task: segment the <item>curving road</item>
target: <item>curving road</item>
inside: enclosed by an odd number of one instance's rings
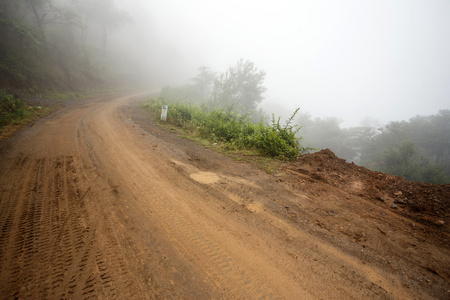
[[[295,203],[295,195],[278,186],[261,171],[224,157],[209,163],[223,166],[223,172],[212,172],[198,167],[192,162],[201,159],[158,137],[158,132],[146,132],[131,122],[127,105],[137,97],[127,96],[90,100],[64,110],[35,124],[1,145],[0,212],[0,294],[2,298],[64,299],[110,298],[127,299],[172,298],[211,298],[358,299],[415,298],[392,275],[362,262],[351,255],[315,237],[283,217],[269,198],[284,197]]]

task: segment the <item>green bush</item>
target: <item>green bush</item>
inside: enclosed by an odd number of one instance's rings
[[[222,142],[234,148],[256,150],[267,156],[291,160],[295,160],[305,149],[300,146],[300,139],[295,135],[300,128],[290,125],[298,110],[298,108],[288,120],[285,126],[280,126],[280,117],[277,121],[272,115],[272,124],[268,124],[261,122],[255,124],[250,121],[248,116],[237,113],[232,110],[219,109],[209,110],[204,106],[181,103],[175,104],[171,103],[168,110],[167,121],[169,123],[187,130],[194,131],[203,138],[215,142]],[[166,101],[159,98],[148,99],[141,106],[157,113],[161,111],[162,105],[169,105]]]
[[[294,160],[303,152],[303,148],[300,145],[300,138],[296,138],[296,134],[300,128],[296,126],[291,125],[292,121],[299,110],[298,108],[287,121],[285,126],[280,126],[280,117],[276,120],[274,115],[272,115],[272,125],[266,125],[261,122],[258,125],[255,133],[256,137],[253,141],[256,147],[266,155],[273,157],[285,158],[289,160]]]
[[[0,127],[7,125],[16,120],[23,118],[26,113],[26,107],[22,100],[19,99],[8,93],[4,90],[0,90]]]
[[[243,130],[248,124],[248,120],[243,116],[237,114],[231,111],[227,112],[223,110],[218,110],[216,109],[209,112],[204,112],[202,117],[197,124],[199,125],[199,130],[202,136],[205,137],[212,136],[216,141],[231,142],[238,142],[242,136]]]
[[[191,105],[182,103],[184,104],[180,104],[173,106],[171,106],[167,116],[169,122],[179,127],[186,127],[192,120],[193,111],[193,107]]]

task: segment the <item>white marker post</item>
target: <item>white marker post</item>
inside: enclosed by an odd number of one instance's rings
[[[167,117],[168,107],[167,105],[163,105],[162,107],[161,118],[162,121],[166,121]]]

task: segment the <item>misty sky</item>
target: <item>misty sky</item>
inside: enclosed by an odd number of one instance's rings
[[[159,66],[172,85],[195,76],[198,66],[207,66],[217,72],[223,72],[241,58],[253,61],[258,68],[267,71],[265,85],[267,89],[264,102],[283,106],[292,111],[297,107],[315,117],[335,116],[344,120],[343,126],[355,126],[366,117],[377,119],[384,123],[389,121],[406,120],[416,115],[436,114],[441,109],[450,109],[450,0],[356,1],[321,1],[191,0],[187,1],[179,0],[150,1],[142,0],[124,0],[116,2],[132,14],[135,21],[131,28],[138,29],[140,38],[148,38],[149,51],[145,54],[155,56],[163,64]]]

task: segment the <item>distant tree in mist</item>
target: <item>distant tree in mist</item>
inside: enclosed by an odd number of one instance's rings
[[[46,40],[46,36],[44,26],[44,19],[47,13],[43,12],[42,12],[45,8],[47,6],[50,4],[48,0],[26,0],[26,2],[32,10],[36,24],[41,34],[44,41]]]
[[[198,72],[197,76],[192,79],[194,86],[197,90],[201,101],[205,101],[209,96],[211,92],[214,82],[216,75],[209,67],[203,66],[198,68]]]
[[[121,73],[112,61],[107,61],[104,56],[98,55],[106,53],[108,36],[111,32],[132,21],[130,16],[116,6],[113,0],[0,0],[0,33],[4,39],[0,47],[0,71],[8,77],[16,86],[28,86],[35,89],[41,86],[46,88],[65,85],[69,89],[74,90],[82,86],[94,85],[103,82],[117,80],[113,76]]]
[[[308,147],[324,149],[329,148],[338,156],[345,159],[365,166],[372,169],[404,177],[405,179],[437,183],[450,183],[450,110],[441,110],[438,114],[429,116],[416,116],[408,121],[392,122],[381,128],[375,128],[366,122],[366,126],[346,128],[341,128],[338,120],[333,118],[323,119],[319,118],[313,119],[308,115],[300,115],[298,122],[302,127],[299,133],[303,138],[303,144]]]
[[[368,163],[381,160],[380,158],[386,149],[397,148],[402,142],[409,141],[415,145],[418,151],[426,157],[432,163],[433,163],[443,170],[448,175],[450,175],[450,110],[441,110],[438,114],[427,116],[416,116],[408,121],[396,122],[392,122],[382,128],[380,133],[373,137],[365,146],[363,150],[365,153],[365,159],[362,163]]]
[[[103,54],[106,54],[107,46],[108,34],[112,31],[116,30],[128,23],[132,23],[133,21],[132,17],[126,12],[117,8],[114,3],[114,0],[96,0],[92,1],[82,0],[74,0],[80,8],[80,12],[82,12],[87,20],[89,24],[96,24],[100,29],[100,43]]]
[[[265,76],[265,72],[257,69],[252,61],[245,61],[241,59],[237,62],[235,66],[231,66],[226,72],[222,73],[218,76],[209,68],[204,66],[199,68],[196,76],[190,80],[190,83],[179,86],[165,86],[162,90],[160,95],[163,99],[174,102],[184,102],[195,103],[206,102],[210,108],[225,108],[232,111],[246,114],[256,118],[260,121],[266,114],[262,111],[257,109],[258,105],[263,99],[262,95],[266,89],[263,85]]]
[[[412,141],[402,141],[398,146],[385,151],[377,168],[379,170],[383,172],[403,177],[408,180],[417,181],[421,181],[433,183],[444,183],[447,179],[442,169],[435,164],[430,162],[428,158],[424,155],[420,154],[418,149]]]
[[[334,118],[318,118],[312,119],[310,115],[306,114],[302,114],[298,117],[297,121],[302,127],[299,132],[303,139],[303,144],[308,147],[323,149],[328,148],[332,150],[337,156],[351,161],[355,159],[358,155],[356,150],[356,146],[354,140],[357,133],[355,132],[350,132],[340,127],[341,120]]]
[[[211,95],[210,102],[213,106],[222,107],[226,107],[244,113],[254,112],[263,99],[262,95],[266,90],[263,83],[266,73],[263,71],[256,68],[253,62],[249,61],[245,61],[241,59],[237,62],[235,66],[231,66],[226,72],[220,74],[220,76],[215,80]]]
[[[199,92],[195,86],[191,84],[184,84],[186,85],[174,86],[164,86],[161,90],[159,97],[169,102],[174,103],[189,103],[193,104],[195,103],[199,103],[201,100]]]
[[[203,103],[209,98],[215,77],[215,74],[209,67],[203,66],[198,69],[198,74],[193,78],[186,84],[177,86],[164,86],[161,91],[160,96],[163,99],[172,102],[185,102],[193,104],[194,103]]]
[[[261,102],[262,98],[261,93],[266,90],[262,85],[263,78],[265,73],[256,69],[251,62],[243,62],[242,60],[237,63],[238,67],[236,68],[231,67],[232,71],[222,73],[220,78],[208,67],[204,66],[200,67],[196,76],[188,81],[189,83],[177,86],[167,86],[163,87],[159,97],[168,102],[175,103],[207,104],[202,108],[211,110],[218,109],[225,109],[229,112],[237,112],[246,116],[251,121],[257,123],[261,121],[266,124],[271,123],[270,114],[266,113],[262,108],[257,108],[257,104]]]

